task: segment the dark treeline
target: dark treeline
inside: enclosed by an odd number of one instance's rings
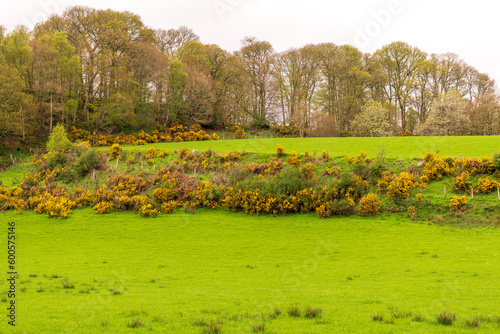
[[[328,43],[276,52],[270,43],[249,37],[243,39],[241,49],[231,54],[216,45],[202,44],[198,36],[188,28],[154,30],[146,26],[138,15],[131,13],[72,6],[59,16],[54,16],[36,26],[32,32],[20,27],[9,33],[0,27],[0,138],[33,136],[46,137],[57,123],[69,128],[73,126],[99,132],[114,132],[129,131],[177,122],[186,125],[199,124],[209,128],[218,129],[235,124],[265,128],[271,125],[293,125],[298,135],[321,136],[350,135],[375,136],[407,133],[427,135],[491,135],[500,133],[500,115],[499,100],[494,81],[467,64],[455,54],[428,54],[403,42],[392,43],[372,54],[364,54],[353,46]]]

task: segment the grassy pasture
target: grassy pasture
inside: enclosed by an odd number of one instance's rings
[[[500,332],[498,301],[500,297],[500,230],[491,228],[462,229],[415,223],[397,216],[381,216],[374,218],[344,217],[321,220],[316,215],[266,216],[258,217],[218,210],[198,210],[194,216],[180,212],[145,220],[134,213],[95,215],[91,209],[76,210],[67,220],[59,221],[28,211],[16,217],[12,211],[0,214],[3,228],[6,234],[8,221],[17,221],[17,269],[20,274],[17,284],[17,327],[8,331],[5,316],[0,325],[1,333],[129,333],[144,332],[167,333],[210,333],[208,324],[222,323],[221,333],[250,333],[260,325],[265,325],[265,333],[470,333]],[[290,317],[286,310],[295,305],[303,313],[307,306],[324,309],[318,318]],[[437,324],[436,313],[453,312],[458,318],[451,327]],[[480,326],[472,330],[467,325],[474,317],[479,319]],[[4,298],[8,283],[3,279],[0,289]],[[387,322],[371,320],[379,312]],[[0,238],[0,249],[6,249],[6,237]],[[269,316],[276,308],[282,312],[277,318]]]
[[[301,154],[306,150],[312,154],[315,149],[319,155],[324,150],[328,150],[333,157],[342,155],[353,156],[358,154],[362,150],[366,151],[369,156],[375,157],[379,151],[383,147],[388,158],[397,159],[421,158],[428,152],[434,153],[439,149],[443,155],[462,157],[464,156],[473,157],[491,156],[495,152],[500,151],[500,136],[476,136],[474,137],[393,137],[371,138],[283,138],[211,141],[200,142],[160,143],[143,146],[121,146],[126,150],[137,149],[146,150],[150,147],[157,147],[161,149],[176,149],[182,147],[204,151],[210,149],[220,152],[227,152],[233,150],[255,153],[275,154],[277,144],[283,145],[287,153],[295,151]]]
[[[0,213],[3,230],[0,248],[5,250],[5,271],[7,267],[6,237],[8,221],[17,222],[17,319],[16,329],[8,328],[6,316],[0,323],[0,333],[214,333],[220,325],[220,333],[250,333],[254,332],[275,333],[477,333],[500,332],[500,247],[500,230],[493,228],[462,229],[411,221],[405,212],[386,214],[373,218],[339,217],[321,220],[314,213],[276,217],[265,216],[257,217],[223,210],[197,210],[193,216],[182,211],[145,220],[133,212],[96,215],[91,208],[75,210],[67,220],[49,219],[44,215],[27,212],[17,216],[11,211]],[[373,158],[382,146],[390,160],[422,158],[426,152],[441,150],[442,155],[480,157],[500,151],[500,137],[440,137],[259,139],[151,144],[146,146],[121,146],[125,150],[146,150],[150,147],[173,150],[182,147],[223,152],[234,150],[250,152],[244,159],[267,161],[266,155],[275,153],[277,144],[283,145],[287,153],[328,150],[332,157],[353,156],[364,150]],[[452,188],[453,179],[445,178],[423,189],[424,198],[445,209],[450,199],[443,199],[443,187]],[[500,207],[494,194],[475,196],[475,214],[497,213]],[[0,174],[0,179],[7,188],[17,185],[31,166],[19,164]],[[436,315],[445,311],[457,316],[452,326],[439,325]],[[6,305],[8,285],[3,278],[0,287],[0,305]],[[322,309],[320,316],[308,318],[303,315],[307,307]],[[287,314],[293,307],[302,313],[296,318]],[[424,218],[431,208],[420,213]],[[489,211],[482,210],[482,202]]]

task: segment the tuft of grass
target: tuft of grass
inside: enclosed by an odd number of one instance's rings
[[[89,294],[89,289],[83,289],[79,290],[79,293],[85,294]]]
[[[403,312],[395,308],[391,310],[391,314],[393,318],[397,319],[411,317],[412,315],[412,313],[410,312]]]
[[[204,327],[207,326],[208,323],[205,320],[201,319],[197,319],[199,320],[195,320],[191,321],[192,325],[200,327]]]
[[[121,290],[116,289],[113,291],[113,295],[121,295],[122,294]]]
[[[203,329],[202,333],[205,334],[217,334],[221,333],[222,329],[222,321],[218,320],[214,321],[212,321],[204,326],[203,325]]]
[[[291,306],[287,311],[288,315],[292,317],[299,317],[301,316],[301,312],[299,308],[296,306]]]
[[[40,287],[37,287],[36,291],[39,293],[45,292],[45,290],[42,286],[38,286]]]
[[[281,311],[280,309],[276,308],[271,313],[269,316],[271,319],[274,319],[280,316],[282,312]]]
[[[466,319],[465,323],[464,323],[466,327],[475,328],[479,327],[481,324],[481,319],[479,317],[475,317],[475,318]]]
[[[306,309],[304,316],[307,318],[315,318],[321,315],[321,314],[323,310],[320,308],[316,308],[308,306]]]
[[[29,274],[30,279],[31,278],[35,278],[38,277],[38,274]]]
[[[423,322],[425,321],[425,317],[420,314],[414,314],[412,318],[412,321],[417,322]]]
[[[68,289],[73,289],[75,288],[74,284],[70,283],[67,278],[63,279],[62,282],[63,288]]]
[[[436,315],[437,322],[440,324],[448,326],[452,325],[456,320],[456,314],[454,313],[444,312]]]
[[[378,321],[380,322],[384,321],[384,315],[380,313],[374,313],[376,314],[372,314],[372,316],[371,316],[374,321]]]
[[[265,324],[257,324],[252,326],[252,331],[256,333],[260,332],[264,332],[265,330]]]
[[[127,326],[127,327],[132,328],[139,328],[144,327],[144,323],[143,323],[142,319],[138,318],[134,318]]]

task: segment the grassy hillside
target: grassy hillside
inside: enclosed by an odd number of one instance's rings
[[[409,158],[421,158],[428,152],[435,153],[438,149],[444,155],[461,157],[465,156],[472,157],[492,156],[494,152],[500,151],[500,136],[479,136],[474,137],[394,137],[372,138],[284,138],[235,140],[226,140],[199,142],[162,143],[143,146],[123,146],[125,150],[134,149],[148,150],[146,148],[153,147],[173,149],[183,147],[204,151],[210,148],[215,151],[224,152],[232,150],[271,154],[275,153],[277,144],[283,145],[288,154],[293,150],[301,154],[306,150],[312,154],[315,149],[319,154],[324,150],[329,151],[332,156],[349,155],[356,155],[362,150],[366,151],[369,156],[376,156],[380,148],[384,148],[387,157],[404,159]]]
[[[496,229],[458,229],[413,223],[405,219],[383,216],[371,219],[357,217],[322,220],[313,215],[269,216],[258,217],[229,212],[200,210],[194,215],[181,213],[149,219],[142,219],[134,213],[95,215],[90,209],[78,210],[65,221],[52,220],[28,211],[16,217],[12,211],[2,214],[2,221],[17,221],[17,265],[20,277],[17,283],[18,326],[8,333],[129,333],[142,332],[165,333],[209,333],[207,323],[222,323],[221,333],[252,333],[252,327],[263,323],[266,333],[454,333],[471,332],[465,321],[475,318],[482,319],[474,333],[490,333],[500,329],[497,322],[500,278],[500,231]],[[303,313],[307,306],[324,310],[318,318],[290,317],[286,311],[295,305]],[[455,312],[458,320],[451,326],[438,325],[435,315],[442,312]],[[381,313],[389,323],[374,321],[372,315]],[[0,249],[6,249],[6,238],[0,238]],[[7,282],[2,280],[1,289],[5,298]],[[6,332],[6,320],[1,322],[0,332]],[[270,316],[275,309],[282,311],[279,316]]]
[[[452,174],[414,190],[409,199],[392,200],[377,185],[377,179],[370,176],[369,192],[381,192],[382,214],[370,219],[356,215],[321,219],[314,213],[259,217],[217,209],[198,208],[195,214],[187,214],[182,209],[152,218],[141,218],[136,209],[102,215],[94,213],[90,204],[84,209],[74,209],[68,219],[60,220],[26,211],[16,216],[12,210],[1,213],[4,229],[0,242],[7,263],[7,222],[16,221],[17,317],[16,329],[8,328],[6,319],[0,323],[0,333],[214,333],[444,333],[483,333],[500,332],[500,312],[498,308],[500,277],[500,219],[498,193],[475,194],[474,200],[467,191],[468,207],[461,212],[448,210],[456,175]],[[72,192],[78,186],[92,191],[120,173],[138,175],[136,184],[144,186],[144,196],[151,196],[157,167],[175,163],[183,165],[187,174],[177,174],[180,183],[157,182],[156,187],[182,188],[186,184],[212,178],[222,180],[236,171],[220,169],[223,159],[214,155],[203,161],[217,164],[205,170],[195,154],[181,161],[172,151],[181,147],[200,150],[251,152],[240,157],[242,165],[268,163],[268,155],[275,156],[277,144],[283,145],[287,153],[317,152],[314,168],[318,180],[338,186],[340,181],[329,183],[324,171],[339,165],[346,174],[357,168],[339,155],[356,156],[362,149],[374,158],[382,147],[389,158],[384,167],[395,173],[408,170],[420,171],[410,159],[423,157],[425,153],[440,150],[442,155],[480,157],[500,151],[500,137],[407,137],[396,138],[257,139],[122,146],[124,150],[146,150],[151,147],[170,150],[164,161],[154,158],[155,166],[140,152],[125,152],[118,165],[112,160],[93,183],[90,173],[76,182],[59,180],[50,185],[53,192],[62,185]],[[18,185],[26,173],[36,167],[18,163],[0,175],[0,179],[7,188]],[[247,184],[285,186],[291,177],[278,178],[282,171],[275,176],[250,176]],[[451,327],[438,323],[436,315],[446,312],[457,315]],[[7,306],[10,284],[3,278],[0,287],[1,305]],[[411,221],[407,212],[410,205],[417,207],[418,216]],[[113,196],[121,195],[119,183],[109,188]],[[320,160],[322,150],[328,150],[332,159]],[[484,175],[473,175],[471,181],[475,186]],[[46,193],[47,189],[37,183],[36,191]],[[129,165],[130,155],[138,156],[138,160]],[[422,202],[416,200],[416,192],[422,193]],[[60,189],[53,198],[62,198]],[[446,199],[443,193],[445,185],[448,191]],[[304,316],[308,307],[310,317]]]

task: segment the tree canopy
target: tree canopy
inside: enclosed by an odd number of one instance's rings
[[[230,53],[216,45],[204,44],[192,30],[184,26],[174,29],[151,29],[134,13],[75,6],[40,23],[31,32],[21,26],[10,33],[0,26],[0,119],[0,137],[36,135],[46,139],[57,123],[69,130],[72,126],[98,132],[117,132],[172,125],[177,122],[187,125],[199,124],[206,127],[221,128],[237,124],[245,126],[267,127],[271,125],[295,126],[301,136],[318,129],[318,119],[328,119],[329,133],[352,133],[362,135],[396,135],[406,131],[430,134],[500,134],[500,104],[494,80],[467,64],[455,53],[429,54],[404,42],[394,42],[371,54],[365,54],[353,46],[328,43],[305,46],[277,52],[269,42],[246,36],[239,50]],[[445,124],[445,119],[462,124]]]

